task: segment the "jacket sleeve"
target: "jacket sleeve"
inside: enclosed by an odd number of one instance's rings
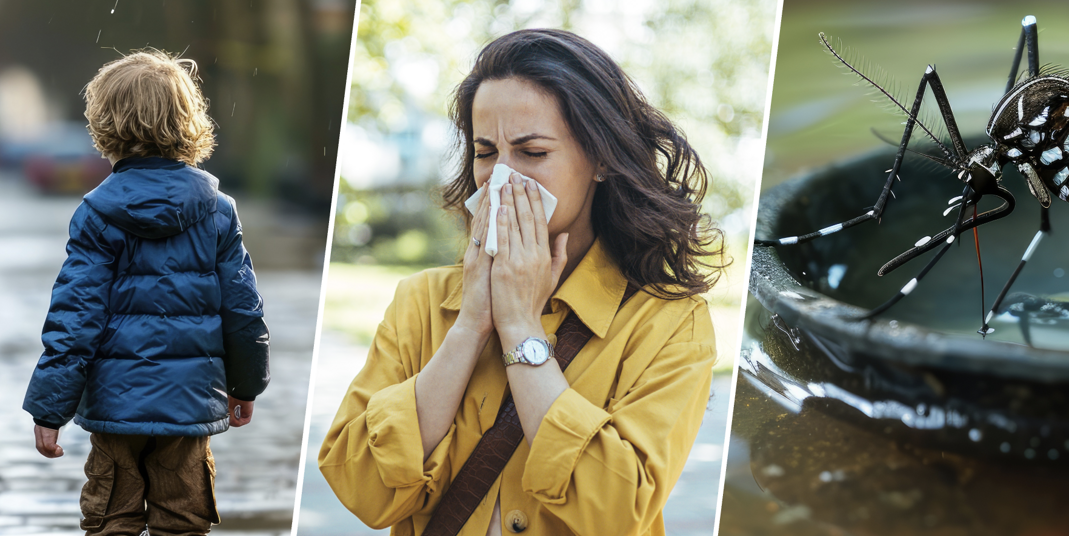
[[[397,314],[398,306],[413,302],[412,281],[407,280],[399,286],[393,303],[389,307],[369,350],[365,366],[352,382],[322,445],[318,460],[320,470],[342,503],[366,524],[377,529],[391,526],[434,504],[442,492],[443,476],[449,474],[448,452],[456,431],[454,424],[425,462],[418,422],[414,384],[420,362],[421,335],[417,330],[403,328],[421,324],[414,314],[406,316]],[[399,337],[398,327],[404,331]]]
[[[219,235],[216,269],[219,278],[222,301],[221,312],[225,354],[224,364],[226,372],[228,395],[240,400],[251,401],[265,390],[270,380],[269,361],[270,353],[269,332],[263,318],[263,301],[257,290],[256,277],[250,256],[242,243],[242,228],[233,199],[219,193],[217,219]]]
[[[642,355],[652,355],[625,393],[606,410],[570,388],[551,405],[533,440],[521,481],[522,488],[578,534],[641,534],[646,532],[661,512],[671,490],[681,473],[706,409],[715,358],[712,327],[707,307],[702,304],[691,311],[689,317],[662,348],[642,348],[641,343],[627,359],[642,362]]]
[[[105,236],[108,226],[97,212],[83,202],[74,213],[69,228],[69,239],[66,249],[68,256],[61,269],[52,291],[51,304],[44,325],[42,337],[44,351],[32,376],[22,407],[31,414],[37,424],[51,428],[58,428],[73,419],[82,396],[85,384],[88,364],[94,357],[104,335],[109,318],[109,295],[115,272],[116,247]]]

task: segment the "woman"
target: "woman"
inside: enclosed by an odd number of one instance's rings
[[[664,534],[661,510],[681,472],[705,411],[715,355],[712,326],[705,302],[698,295],[715,281],[702,259],[721,255],[709,247],[720,236],[696,210],[706,186],[706,170],[680,132],[642,97],[624,72],[600,49],[571,33],[552,30],[527,30],[500,37],[482,50],[470,75],[457,87],[452,112],[465,151],[460,171],[444,191],[445,207],[464,213],[472,236],[461,265],[427,270],[403,281],[377,332],[365,366],[353,382],[320,451],[319,468],[343,503],[372,528],[393,527],[393,534],[423,534],[447,492],[510,393],[524,438],[481,500],[475,500],[459,534]],[[554,358],[539,364],[536,355],[552,346],[553,335],[571,313],[592,333],[564,373]],[[463,211],[463,203],[488,181],[496,164],[504,164],[532,179],[525,184],[517,172],[500,191],[501,209],[492,215],[485,188],[473,217]],[[547,224],[537,180],[558,202]],[[496,226],[498,253],[492,258],[485,249],[489,226]],[[643,289],[625,302],[627,287]]]

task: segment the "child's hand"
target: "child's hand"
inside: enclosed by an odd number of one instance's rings
[[[57,444],[59,430],[43,427],[36,424],[34,429],[36,448],[40,454],[48,458],[57,458],[63,456],[63,448]]]
[[[254,401],[243,401],[232,397],[228,397],[229,407],[229,422],[232,427],[241,427],[251,422],[254,405]]]

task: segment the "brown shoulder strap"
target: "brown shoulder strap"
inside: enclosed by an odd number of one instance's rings
[[[493,426],[487,430],[445,493],[422,536],[456,536],[485,496],[523,439],[524,435],[511,393],[510,393],[504,400]],[[573,310],[565,319],[557,331],[557,344],[555,348],[555,356],[563,372],[572,360],[592,336],[591,330],[581,322]],[[639,289],[629,282],[619,307],[623,306]]]

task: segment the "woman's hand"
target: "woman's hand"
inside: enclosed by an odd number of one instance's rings
[[[472,228],[473,238],[478,238],[479,246],[473,240],[469,240],[463,262],[463,294],[461,308],[455,325],[474,332],[484,339],[493,331],[490,284],[492,258],[484,252],[489,220],[489,200],[488,189],[484,189],[473,219]]]
[[[534,181],[529,181],[524,185],[518,173],[513,173],[501,192],[501,209],[496,218],[499,250],[491,267],[490,288],[494,306],[492,310],[493,324],[501,338],[502,346],[507,350],[528,336],[540,336],[544,334],[540,320],[543,308],[556,287],[567,260],[566,248],[568,235],[563,233],[557,237],[551,254],[546,217],[540,193]]]

